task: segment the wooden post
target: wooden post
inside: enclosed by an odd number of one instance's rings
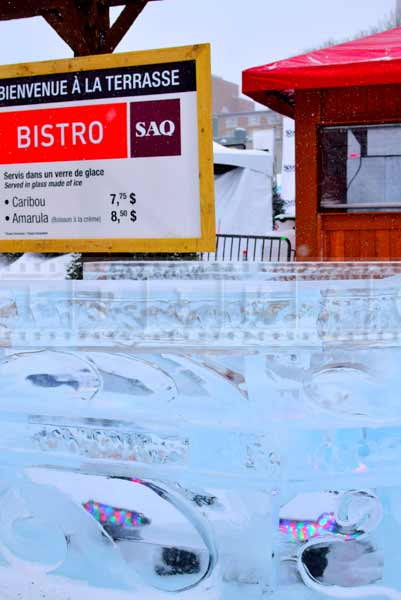
[[[76,0],[67,3],[64,7],[56,10],[44,11],[43,16],[46,20],[73,50],[75,56],[82,56],[108,53],[112,53],[146,5],[149,0],[135,0],[126,5],[114,24],[110,27],[110,5],[96,0]]]

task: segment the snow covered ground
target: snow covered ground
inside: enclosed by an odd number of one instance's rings
[[[0,280],[18,280],[29,279],[52,280],[61,280],[67,278],[67,271],[73,260],[73,254],[66,254],[51,258],[46,258],[34,253],[25,253],[16,260],[10,263],[5,258],[0,255]]]

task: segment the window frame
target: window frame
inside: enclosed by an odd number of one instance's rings
[[[338,123],[321,121],[317,126],[318,160],[318,212],[324,214],[329,214],[334,212],[338,212],[342,214],[361,212],[374,214],[378,212],[382,213],[386,211],[393,212],[401,212],[401,201],[396,203],[392,202],[370,203],[356,203],[340,202],[336,204],[329,205],[322,202],[323,188],[323,164],[322,137],[323,131],[345,129],[346,131],[354,129],[392,128],[396,127],[401,129],[401,121],[394,119],[385,119],[382,121],[373,120],[364,122],[363,119],[357,122],[350,121]],[[383,157],[383,155],[369,155],[370,158]],[[400,153],[395,155],[387,155],[401,158],[401,148]],[[400,181],[400,198],[401,196],[401,179]]]

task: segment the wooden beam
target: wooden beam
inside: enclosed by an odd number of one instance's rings
[[[0,20],[8,20],[33,17],[42,15],[44,11],[64,9],[63,8],[69,3],[68,0],[0,0]],[[109,8],[114,6],[129,5],[136,5],[138,0],[98,0],[97,3]],[[158,1],[156,0],[146,0],[149,1]]]
[[[109,6],[105,3],[94,0],[81,0],[79,7],[80,18],[83,25],[84,35],[91,54],[99,54],[109,52],[106,43],[107,35],[110,29]]]
[[[46,20],[72,49],[76,56],[83,56],[108,52],[108,50],[105,46],[107,35],[110,29],[109,20],[109,7],[97,0],[69,0],[63,9],[55,11],[44,11],[43,16]]]
[[[156,0],[14,0],[2,7],[0,1],[0,20],[23,18],[35,16],[42,16],[57,33],[72,49],[76,56],[112,53],[149,1]],[[126,5],[115,23],[110,28],[110,6]]]
[[[86,37],[81,16],[76,7],[72,1],[66,8],[52,11],[44,11],[42,15],[48,23],[65,42],[65,43],[71,47],[75,55],[85,56],[91,53]]]
[[[113,25],[109,30],[106,39],[107,52],[113,52],[116,47],[129,30],[131,26],[150,0],[140,0],[134,3],[127,4]]]
[[[262,90],[258,91],[247,92],[247,95],[257,102],[266,106],[277,112],[290,117],[294,119],[294,104],[292,100],[284,94],[282,94],[279,92],[268,92]]]
[[[102,2],[106,4],[110,7],[114,6],[129,5],[133,5],[137,4],[138,0],[99,0]],[[147,2],[154,1],[162,1],[160,0],[147,0]]]
[[[63,0],[27,0],[23,1],[15,0],[11,3],[5,2],[0,2],[0,20],[8,20],[33,17],[34,16],[40,16],[44,11],[51,10],[56,10],[64,8],[67,3]]]

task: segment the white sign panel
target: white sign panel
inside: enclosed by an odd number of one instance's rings
[[[294,120],[288,117],[283,117],[283,167],[281,183],[281,197],[291,206],[295,204],[295,124]]]
[[[167,50],[162,62],[146,53],[125,55],[108,56],[107,68],[99,68],[101,57],[68,61],[69,71],[64,71],[66,61],[60,61],[58,73],[35,73],[41,65],[29,65],[28,76],[0,78],[0,246],[2,250],[99,251],[187,251],[209,247],[213,242],[213,186],[211,126],[207,121],[204,90],[199,90],[197,72],[202,67],[197,56],[177,60],[178,49],[172,49],[170,61]]]

